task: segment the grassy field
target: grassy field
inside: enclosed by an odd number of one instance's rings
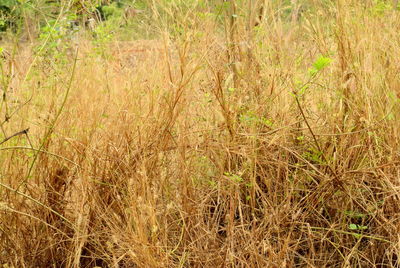
[[[162,0],[143,2],[140,13],[123,20],[111,19],[72,31],[65,16],[69,6],[63,6],[56,20],[38,28],[26,28],[17,34],[9,34],[1,41],[0,160],[0,267],[352,267],[400,267],[400,11],[390,1],[374,0],[240,1]]]

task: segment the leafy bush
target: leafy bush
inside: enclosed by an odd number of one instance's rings
[[[15,30],[17,23],[20,18],[20,14],[19,5],[18,1],[14,0],[0,0],[0,31],[5,31],[8,29],[12,28]]]

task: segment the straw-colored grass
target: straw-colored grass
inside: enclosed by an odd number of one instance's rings
[[[190,7],[166,6],[162,15],[149,10],[162,30],[154,40],[118,41],[116,37],[104,43],[91,42],[92,37],[83,35],[63,55],[64,61],[34,53],[39,43],[21,45],[13,52],[11,43],[7,45],[9,53],[2,58],[3,98],[0,102],[1,141],[17,133],[0,145],[0,265],[7,267],[330,267],[399,267],[400,245],[400,122],[399,118],[400,76],[400,12],[388,8],[379,10],[374,1],[338,1],[309,1],[291,17],[282,1],[265,1],[262,11],[255,1],[225,8],[220,20],[209,14],[214,9],[202,5]],[[309,70],[320,57],[330,58],[330,63],[314,75]],[[168,14],[175,17],[175,27],[168,23]]]

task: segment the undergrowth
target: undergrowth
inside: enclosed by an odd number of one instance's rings
[[[230,1],[173,0],[139,4],[143,12],[132,18],[99,22],[94,29],[69,27],[72,18],[65,6],[54,19],[31,31],[31,39],[3,41],[1,54],[0,149],[0,266],[10,267],[399,267],[400,172],[399,137],[400,58],[399,13],[386,1]]]

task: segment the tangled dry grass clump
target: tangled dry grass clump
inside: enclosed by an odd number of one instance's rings
[[[268,15],[253,29],[249,29],[244,16],[230,16],[223,33],[212,16],[200,16],[192,10],[184,17],[192,23],[178,35],[166,32],[157,40],[130,43],[127,49],[123,43],[111,41],[107,46],[107,54],[94,54],[93,42],[82,40],[77,54],[60,68],[36,56],[28,45],[2,59],[3,97],[0,106],[2,140],[24,129],[30,130],[14,136],[0,145],[0,264],[6,267],[358,267],[400,267],[400,179],[399,130],[400,58],[399,13],[389,9],[381,16],[355,1],[338,1],[337,5],[324,6],[321,1],[301,22],[283,19],[272,5],[264,10]],[[318,59],[323,59],[325,69],[319,68]]]

